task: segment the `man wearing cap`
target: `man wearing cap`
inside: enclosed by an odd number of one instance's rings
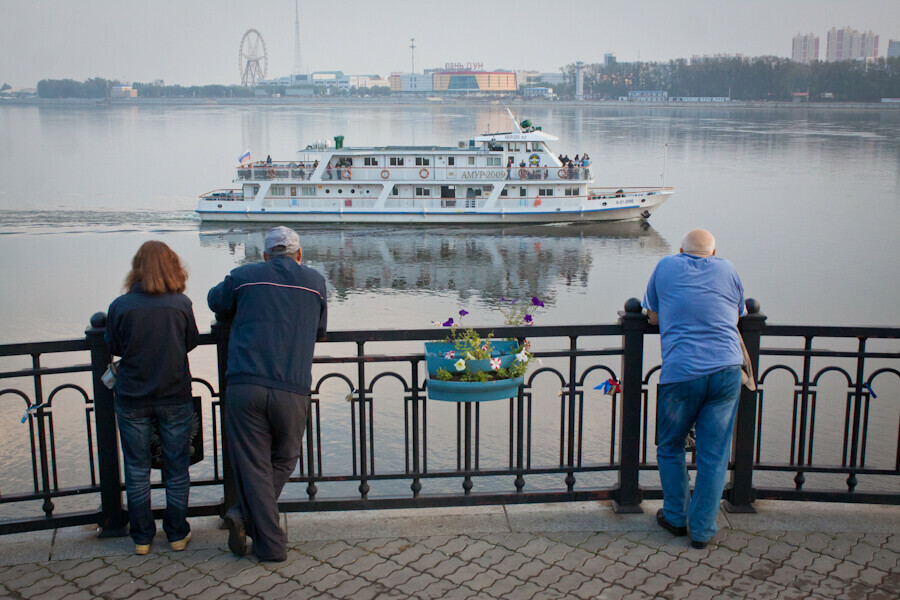
[[[742,355],[737,327],[738,319],[744,309],[743,287],[735,268],[729,261],[716,257],[715,240],[711,232],[696,228],[685,235],[678,255],[662,257],[651,276],[642,305],[647,309],[650,324],[660,328],[662,358],[657,407],[658,446],[657,458],[664,499],[663,508],[656,514],[659,525],[677,537],[690,534],[692,547],[702,550],[717,531],[716,518],[725,482],[733,429],[740,391]],[[689,492],[689,480],[685,462],[685,439],[692,426],[696,426],[697,473],[693,493]]]
[[[238,494],[238,503],[227,510],[225,520],[229,533],[228,545],[233,553],[242,556],[247,552],[246,536],[254,539],[254,552],[261,561],[283,561],[286,557],[286,535],[280,526],[277,501],[298,460],[310,402],[311,370],[315,342],[325,338],[327,313],[325,280],[321,274],[301,263],[302,254],[298,233],[280,225],[266,233],[264,262],[237,267],[208,293],[208,305],[220,321],[231,321],[228,361],[226,374],[225,431]]]

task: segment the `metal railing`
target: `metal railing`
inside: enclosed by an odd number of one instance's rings
[[[659,367],[656,350],[645,352],[645,345],[658,343],[657,329],[649,325],[636,299],[630,299],[616,324],[492,329],[495,337],[528,338],[542,364],[529,372],[516,398],[489,403],[446,403],[427,400],[424,357],[418,342],[435,338],[435,330],[336,331],[317,347],[311,408],[299,464],[291,480],[296,485],[279,502],[284,511],[305,511],[588,500],[611,500],[617,512],[640,512],[642,499],[661,498],[653,452],[655,401]],[[725,500],[728,510],[752,512],[757,498],[899,504],[900,457],[899,328],[770,326],[752,299],[740,327],[759,380],[759,392],[742,389]],[[124,535],[126,520],[112,392],[99,381],[109,359],[103,339],[105,314],[95,314],[83,340],[0,345],[0,359],[28,361],[28,367],[0,372],[0,381],[20,384],[16,387],[0,385],[0,411],[25,411],[30,449],[30,489],[8,492],[11,482],[0,480],[0,508],[22,507],[12,518],[0,516],[0,534],[97,523],[103,536]],[[192,486],[213,490],[216,498],[191,502],[190,516],[222,514],[235,496],[222,430],[229,327],[218,323],[201,338],[201,346],[216,346],[218,386],[197,378],[195,388],[211,398],[203,426],[211,432],[212,451],[203,460],[206,476],[192,476]],[[75,456],[59,456],[54,402],[64,392],[83,401],[83,446],[88,466],[79,484],[61,486],[59,474]],[[56,509],[54,499],[81,496],[97,508]],[[606,397],[593,389],[609,377],[622,381],[622,393]],[[61,382],[47,393],[45,384],[62,376],[89,380],[89,384]],[[44,366],[56,361],[72,352],[79,358],[62,366]],[[821,340],[852,346],[836,350],[820,348]],[[760,349],[762,337],[783,343],[777,347]],[[37,515],[24,509],[38,503]],[[814,487],[806,478],[821,479]]]

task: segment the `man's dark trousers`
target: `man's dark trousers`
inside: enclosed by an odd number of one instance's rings
[[[280,525],[277,500],[295,467],[300,454],[302,437],[305,430],[310,400],[309,396],[251,384],[229,384],[227,389],[225,426],[229,452],[237,486],[238,502],[229,512],[239,509],[249,536],[254,540],[254,552],[260,560],[283,559],[286,554],[286,535]]]

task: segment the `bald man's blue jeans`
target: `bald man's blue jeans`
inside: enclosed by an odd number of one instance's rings
[[[708,375],[687,381],[660,385],[657,405],[658,417],[658,436],[657,459],[664,498],[663,508],[666,520],[674,526],[688,526],[692,540],[709,541],[717,531],[715,520],[722,497],[730,454],[734,423],[740,394],[741,380],[740,365],[727,367]],[[689,489],[689,481],[685,458],[685,439],[692,426],[696,426],[696,460],[697,472],[693,494]]]

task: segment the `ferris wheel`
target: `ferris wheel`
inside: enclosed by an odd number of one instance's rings
[[[239,59],[239,68],[241,75],[241,85],[248,86],[255,86],[261,81],[266,79],[268,58],[265,43],[261,34],[255,29],[249,29],[244,34],[241,41]]]

